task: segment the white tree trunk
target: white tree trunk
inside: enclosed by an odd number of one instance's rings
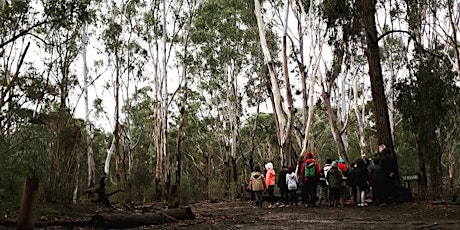
[[[313,118],[316,107],[314,100],[315,87],[317,79],[317,76],[319,68],[321,62],[321,58],[323,47],[323,41],[325,40],[323,40],[319,42],[319,48],[318,52],[314,47],[312,43],[311,45],[311,49],[313,56],[312,61],[314,64],[314,68],[310,77],[310,86],[308,96],[308,118],[306,126],[302,149],[302,153],[306,152],[311,134],[310,136],[313,123]],[[311,42],[313,43],[314,39],[313,40],[313,34],[312,37]]]
[[[89,118],[90,112],[89,106],[88,87],[89,85],[87,59],[87,47],[88,41],[87,30],[87,26],[85,22],[82,27],[82,51],[83,71],[84,85],[83,92],[84,90],[85,112],[86,133],[87,135],[87,154],[88,176],[88,180],[87,187],[93,187],[95,183],[95,164],[94,160],[93,141],[93,127]]]
[[[110,170],[110,162],[112,157],[115,153],[115,138],[113,138],[109,149],[107,151],[106,159],[105,161],[104,168],[104,172],[107,176],[109,174]]]
[[[162,118],[161,116],[162,122],[162,126],[161,124],[162,130],[161,134],[162,136],[162,151],[164,166],[164,170],[168,186],[170,183],[170,172],[169,161],[167,140],[168,134],[168,125],[167,121],[168,109],[168,88],[167,65],[167,24],[166,20],[167,14],[166,4],[166,0],[163,0],[163,15],[162,19],[163,23],[163,58],[162,65],[163,63],[162,86],[162,90],[163,94],[162,99]],[[168,189],[170,188],[165,188]]]
[[[272,93],[274,97],[275,105],[274,109],[276,114],[278,118],[278,121],[280,125],[280,136],[284,136],[284,131],[284,127],[286,127],[286,117],[282,105],[280,87],[279,88],[278,77],[275,68],[274,61],[273,61],[270,53],[265,35],[264,24],[261,12],[261,6],[259,0],[254,0],[255,8],[254,12],[257,20],[260,40],[261,47],[264,55],[264,60],[268,67],[270,75],[270,79],[272,87]]]
[[[358,92],[359,94],[358,83],[358,78],[356,75],[352,77],[355,79],[353,80],[354,106],[354,110],[356,117],[358,125],[359,146],[360,146],[361,151],[361,155],[365,154],[366,149],[365,134],[365,121],[364,123],[365,116],[364,118],[365,110],[365,105],[363,102],[362,106],[362,110],[360,113],[359,103],[359,99]]]

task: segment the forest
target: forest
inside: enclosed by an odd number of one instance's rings
[[[384,144],[395,153],[402,185],[404,176],[417,176],[413,195],[429,201],[459,193],[460,121],[460,2],[452,0],[177,0],[79,0],[0,0],[0,173],[0,202],[20,202],[26,178],[37,180],[37,203],[88,203],[88,194],[100,185],[100,178],[105,178],[105,187],[111,202],[121,203],[162,201],[175,208],[192,201],[241,199],[253,167],[273,162],[275,170],[296,164],[298,157],[309,150],[321,165],[328,158],[344,158],[348,164],[363,155],[373,158],[379,144]]]

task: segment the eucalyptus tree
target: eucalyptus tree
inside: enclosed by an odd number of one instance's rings
[[[460,14],[454,10],[460,8],[460,3],[457,1],[447,0],[442,2],[441,3],[441,11],[438,17],[434,17],[436,28],[441,27],[435,31],[439,31],[442,36],[446,44],[444,48],[444,53],[451,53],[445,57],[452,63],[453,68],[456,72],[457,76],[453,81],[458,82],[460,79],[460,49],[459,45],[460,28],[459,24],[460,18]],[[455,175],[454,171],[456,162],[455,163],[454,149],[456,140],[454,138],[459,129],[457,115],[453,115],[459,112],[455,109],[450,111],[448,117],[452,118],[453,123],[447,122],[448,125],[443,125],[445,128],[445,138],[443,142],[446,155],[442,156],[445,158],[447,170],[449,178],[449,189],[452,191],[454,187],[454,181]],[[443,13],[441,12],[446,12],[444,16],[440,17]]]
[[[11,116],[13,111],[23,106],[24,102],[29,101],[33,104],[37,105],[49,99],[50,91],[53,91],[47,84],[38,67],[34,65],[37,58],[31,58],[31,50],[41,43],[40,39],[36,40],[32,38],[37,37],[42,27],[61,27],[64,21],[82,16],[84,10],[76,4],[66,8],[67,10],[57,14],[54,9],[58,4],[63,5],[67,4],[65,1],[61,3],[55,2],[51,2],[44,4],[39,1],[3,1],[0,5],[0,21],[2,21],[2,26],[0,29],[0,56],[3,60],[0,65],[1,69],[0,76],[0,109],[2,112],[2,120],[1,124],[2,130],[12,121]],[[32,76],[37,74],[37,78]]]
[[[291,140],[294,117],[294,112],[293,101],[290,82],[290,78],[287,63],[287,23],[289,8],[289,1],[286,2],[285,9],[285,17],[283,33],[283,54],[282,56],[283,74],[286,86],[286,91],[287,111],[284,109],[282,99],[281,90],[278,73],[275,60],[268,45],[269,44],[266,37],[265,23],[262,16],[262,7],[259,0],[254,0],[254,12],[257,20],[260,44],[264,57],[264,61],[269,71],[270,81],[271,96],[273,99],[272,104],[276,122],[278,142],[280,146],[280,156],[282,164],[291,163]],[[284,161],[288,159],[288,163]]]
[[[59,19],[62,15],[62,9],[67,9],[71,12],[77,12],[72,17],[62,18],[59,23],[42,25],[36,37],[38,41],[38,47],[43,49],[45,53],[41,56],[44,66],[44,75],[47,81],[50,82],[55,91],[54,96],[58,98],[53,100],[48,104],[44,104],[44,109],[32,122],[46,125],[53,131],[52,146],[49,160],[54,163],[48,165],[47,170],[49,180],[45,181],[45,191],[47,200],[56,201],[67,201],[69,193],[73,188],[73,201],[77,200],[79,192],[79,185],[80,155],[76,150],[77,145],[79,144],[81,139],[81,123],[73,119],[70,110],[74,105],[71,104],[70,97],[74,88],[78,82],[75,72],[72,68],[72,65],[76,60],[79,53],[79,30],[81,26],[88,17],[87,8],[88,1],[80,1],[77,3],[76,2],[49,2],[44,6],[48,9],[44,12],[50,17]],[[69,179],[67,175],[71,175],[72,183],[68,183]]]
[[[406,14],[409,31],[414,47],[411,54],[413,58],[408,66],[411,74],[411,79],[402,79],[398,89],[398,107],[402,114],[409,120],[409,124],[416,136],[420,181],[421,186],[424,191],[428,191],[429,186],[433,195],[442,190],[442,163],[443,149],[441,145],[445,139],[447,144],[455,119],[448,115],[448,111],[453,111],[456,98],[452,92],[455,90],[453,72],[454,68],[448,60],[449,52],[443,53],[449,45],[450,39],[441,40],[438,31],[447,31],[447,24],[442,23],[438,24],[432,23],[447,10],[442,8],[442,4],[427,2],[406,1],[407,9]],[[424,107],[424,112],[417,111],[415,115],[412,110]],[[408,89],[406,85],[410,85],[413,89]],[[450,128],[444,129],[446,123]],[[434,121],[432,116],[437,117]],[[431,176],[428,181],[427,175]]]
[[[181,95],[178,101],[178,107],[179,111],[177,125],[176,149],[175,166],[175,179],[170,192],[169,197],[174,199],[170,204],[173,208],[179,206],[181,202],[177,199],[180,198],[182,171],[182,162],[184,154],[183,153],[184,127],[186,122],[188,98],[189,96],[189,65],[191,61],[189,50],[190,38],[192,30],[191,29],[192,22],[194,18],[197,5],[197,1],[185,1],[184,8],[186,9],[182,18],[184,26],[181,34],[179,40],[182,40],[182,52],[178,52],[178,69],[182,69],[180,73],[180,77],[179,94]]]
[[[355,14],[356,6],[348,2],[324,1],[320,6],[319,14],[326,21],[329,38],[328,43],[333,49],[333,61],[330,69],[326,67],[326,75],[321,83],[322,89],[322,96],[334,139],[337,147],[338,155],[343,158],[348,162],[347,143],[346,129],[348,124],[348,106],[344,102],[348,96],[346,88],[347,77],[347,73],[350,69],[350,65],[357,63],[352,61],[361,58],[358,54],[360,50],[356,42],[360,34],[361,28],[359,21]],[[337,101],[336,105],[337,113],[337,119],[331,104],[331,97],[334,93],[333,88],[340,88],[341,92],[335,91]],[[342,75],[340,86],[338,81]]]
[[[431,191],[433,195],[438,194],[442,189],[442,173],[441,158],[442,154],[440,142],[440,134],[441,123],[446,117],[449,110],[456,109],[452,101],[447,98],[455,98],[453,92],[454,86],[452,80],[454,76],[450,65],[430,55],[424,55],[417,58],[417,63],[413,64],[411,78],[402,79],[397,85],[398,95],[397,105],[398,109],[402,114],[406,121],[408,128],[414,131],[417,136],[417,150],[419,157],[420,184],[426,190],[427,182],[425,177],[428,173],[424,171],[426,163],[429,169]]]
[[[230,187],[230,182],[238,182],[237,155],[240,151],[239,132],[241,122],[240,119],[243,105],[241,101],[242,96],[238,86],[245,83],[239,79],[248,75],[246,71],[255,60],[248,56],[256,42],[254,38],[254,33],[250,28],[254,27],[252,23],[252,2],[238,0],[226,1],[218,0],[203,1],[196,14],[196,18],[192,24],[193,31],[191,37],[196,63],[201,63],[201,72],[197,71],[200,77],[197,81],[197,85],[204,93],[210,97],[209,106],[218,122],[215,128],[219,135],[223,146],[222,150],[225,180]]]
[[[373,0],[363,0],[361,3],[362,10],[361,21],[364,32],[363,37],[364,37],[366,46],[365,51],[367,57],[369,69],[369,74],[371,86],[372,96],[374,104],[376,129],[377,129],[377,138],[380,144],[384,144],[394,152],[394,146],[392,137],[388,109],[388,105],[386,100],[380,55],[379,40],[376,22],[376,9],[377,1]]]
[[[81,47],[81,51],[83,66],[83,80],[84,82],[83,89],[85,105],[85,111],[86,133],[87,155],[87,161],[88,173],[87,184],[88,188],[95,186],[95,167],[93,145],[93,125],[90,121],[89,96],[88,95],[89,79],[88,73],[87,54],[88,37],[87,30],[87,25],[85,22],[82,26],[81,33],[82,38]]]
[[[155,125],[154,140],[151,145],[155,148],[154,154],[156,159],[155,172],[155,198],[160,199],[171,189],[172,165],[173,158],[170,150],[169,131],[170,125],[169,118],[173,115],[170,113],[171,103],[177,98],[169,97],[177,93],[171,93],[169,84],[173,76],[169,76],[169,71],[173,68],[171,62],[172,59],[176,60],[175,51],[183,48],[179,42],[180,38],[179,32],[183,29],[188,17],[183,15],[189,13],[185,6],[196,4],[194,1],[151,1],[146,6],[147,11],[143,13],[144,25],[142,36],[146,45],[146,49],[149,57],[148,64],[153,67],[150,73],[153,86],[153,98],[155,102],[155,109],[152,118]]]
[[[145,48],[144,33],[143,10],[147,5],[142,1],[125,1],[117,3],[110,2],[105,9],[99,16],[105,27],[101,35],[101,39],[104,46],[104,52],[107,56],[106,66],[113,72],[113,82],[109,82],[109,88],[114,89],[115,112],[114,122],[113,139],[110,149],[107,152],[104,173],[109,174],[109,168],[112,155],[115,156],[116,185],[120,190],[127,191],[120,196],[125,200],[130,200],[133,196],[132,190],[133,176],[135,174],[134,161],[136,149],[138,145],[141,130],[134,130],[133,119],[135,116],[131,107],[139,103],[135,96],[138,90],[142,90],[145,85],[147,80],[146,69],[146,65],[149,58],[147,48]]]

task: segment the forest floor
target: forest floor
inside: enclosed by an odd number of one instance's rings
[[[382,207],[371,205],[364,207],[359,207],[352,205],[341,207],[330,207],[326,206],[310,207],[295,206],[279,208],[255,208],[252,201],[220,201],[218,202],[203,202],[190,204],[191,209],[196,218],[188,220],[183,220],[172,223],[138,227],[133,229],[253,229],[460,229],[460,204],[449,202],[427,202],[415,201],[410,203],[394,204]],[[97,214],[126,212],[127,206],[119,207],[114,205],[115,209],[110,209],[94,204],[70,204],[66,205],[52,204],[37,204],[35,215],[37,223],[44,224],[34,229],[92,229],[91,227],[79,226],[59,226],[54,224],[75,221],[85,221]],[[16,223],[19,213],[19,206],[12,203],[0,202],[0,229],[16,229],[11,223]],[[162,209],[156,204],[140,204],[135,207],[145,209]]]

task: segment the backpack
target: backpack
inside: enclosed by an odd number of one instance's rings
[[[304,174],[305,178],[309,178],[317,176],[316,175],[316,171],[315,164],[316,163],[312,162],[308,164],[307,164],[305,168],[305,172]]]

